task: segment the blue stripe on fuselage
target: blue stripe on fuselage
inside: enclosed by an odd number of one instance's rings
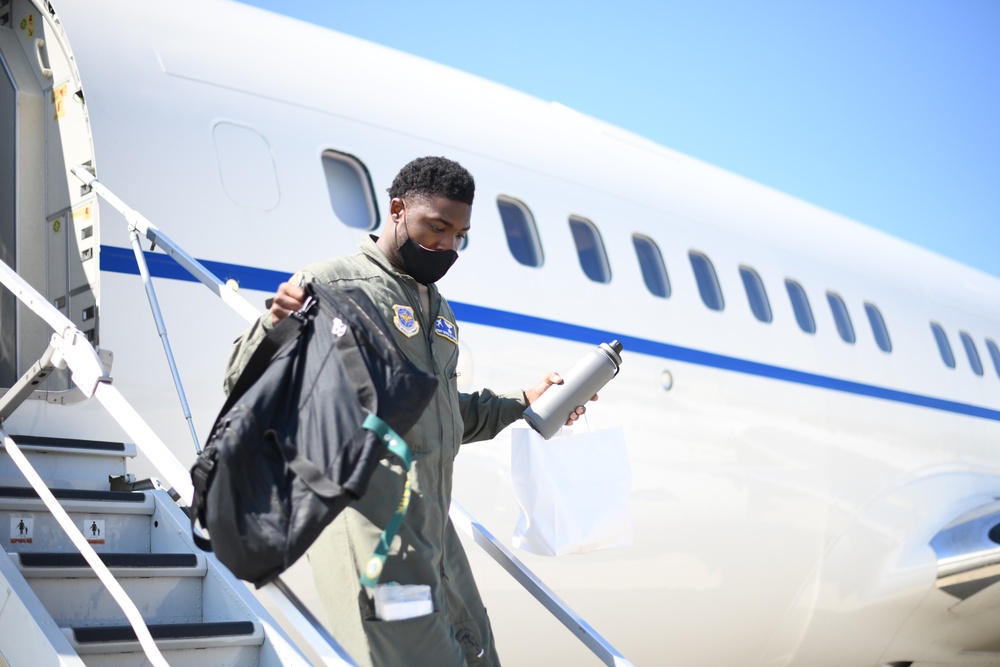
[[[280,283],[291,277],[290,273],[255,268],[204,260],[197,260],[224,282],[230,279],[235,279],[241,288],[270,292],[274,292]],[[100,250],[100,267],[102,271],[139,275],[138,266],[132,249],[101,245]],[[198,280],[172,258],[162,253],[143,252],[151,276],[186,281],[198,282]]]
[[[757,376],[988,419],[1000,421],[1000,411],[973,405],[879,387],[659,342],[630,336],[622,333],[592,328],[464,303],[449,301],[459,321],[590,344],[619,340],[627,351]],[[230,264],[200,260],[207,268],[224,281],[233,278],[244,289],[273,292],[280,283],[288,279],[289,273]],[[139,275],[138,267],[131,249],[101,245],[101,271]],[[196,282],[195,278],[167,255],[144,252],[151,276]]]

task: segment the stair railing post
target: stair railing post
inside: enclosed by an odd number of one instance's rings
[[[165,325],[152,281],[141,245],[137,228],[131,223],[129,229],[131,243],[158,333],[165,353],[177,394],[195,446],[196,453],[201,454],[200,442],[194,425],[193,420],[169,341]]]

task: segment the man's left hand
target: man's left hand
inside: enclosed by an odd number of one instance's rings
[[[524,392],[528,405],[530,405],[540,397],[549,387],[563,383],[563,379],[558,373],[554,372],[549,374],[533,388]],[[582,415],[586,412],[586,406],[577,406],[567,417],[566,426],[571,426]],[[598,395],[596,394],[589,400],[594,401],[598,400]]]

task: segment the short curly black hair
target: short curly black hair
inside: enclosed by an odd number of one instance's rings
[[[450,200],[472,205],[475,192],[475,183],[471,174],[458,163],[444,157],[429,157],[416,158],[404,166],[395,177],[388,191],[390,198],[404,198],[408,196],[423,196],[428,197],[441,196]]]

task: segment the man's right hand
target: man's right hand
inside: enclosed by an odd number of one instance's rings
[[[301,287],[292,283],[286,282],[280,285],[276,293],[269,310],[275,325],[290,314],[299,310],[304,304],[307,296],[305,290]]]

